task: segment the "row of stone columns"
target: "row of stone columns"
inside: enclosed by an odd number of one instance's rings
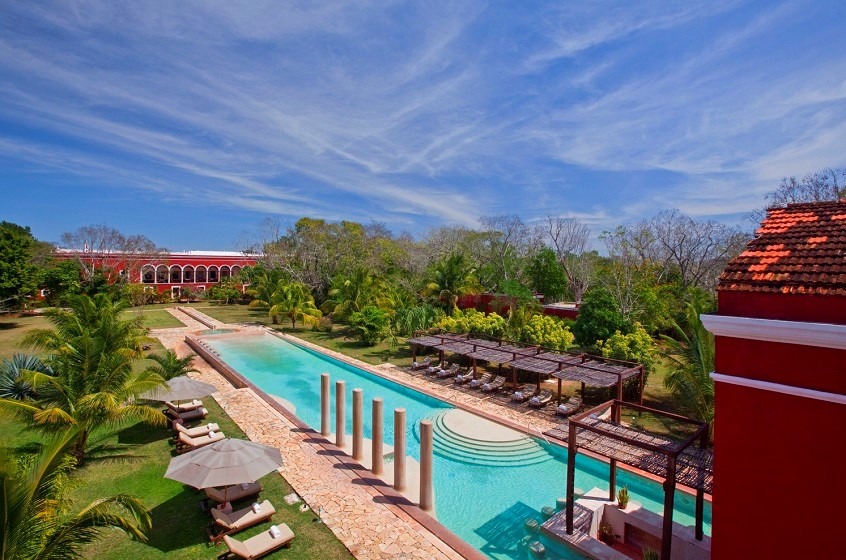
[[[423,420],[420,426],[421,441],[420,458],[420,500],[419,507],[425,511],[431,511],[433,504],[433,427],[431,421]],[[399,492],[406,491],[406,410],[398,407],[394,412],[394,479],[393,488]],[[383,472],[383,400],[375,397],[372,402],[372,451],[371,472],[379,477]],[[355,388],[353,392],[352,458],[358,461],[363,460],[363,389]],[[341,380],[335,383],[335,404],[336,410],[335,445],[341,449],[346,445],[345,423],[346,417],[345,382]],[[321,377],[321,435],[327,438],[330,434],[330,375],[323,373]]]

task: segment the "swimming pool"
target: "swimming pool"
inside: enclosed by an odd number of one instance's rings
[[[566,480],[566,449],[531,438],[523,451],[529,459],[497,465],[489,461],[475,461],[443,448],[434,457],[435,512],[438,520],[465,541],[492,558],[513,560],[525,558],[525,551],[518,545],[524,535],[523,522],[528,516],[541,520],[540,510],[545,506],[554,506],[557,498],[564,496]],[[268,334],[231,337],[212,337],[204,339],[227,363],[267,393],[285,398],[296,406],[297,416],[305,423],[318,429],[320,425],[320,373],[329,373],[333,382],[344,379],[347,393],[346,424],[348,432],[352,424],[352,389],[363,388],[365,403],[364,424],[365,438],[371,435],[369,401],[377,396],[383,399],[385,414],[384,438],[386,443],[393,444],[393,408],[406,409],[408,455],[419,458],[419,442],[416,429],[422,419],[438,421],[438,417],[453,407],[447,403]],[[620,469],[617,484],[628,486],[632,499],[641,502],[645,508],[660,514],[663,507],[663,491],[660,484]],[[608,465],[579,453],[577,457],[576,487],[587,491],[594,487],[607,488]],[[677,491],[675,521],[683,525],[694,525],[694,501],[692,496]],[[568,549],[553,547],[554,551],[548,548],[547,558],[582,558]],[[705,533],[711,535],[711,507],[706,502]],[[334,405],[331,423],[334,427]]]

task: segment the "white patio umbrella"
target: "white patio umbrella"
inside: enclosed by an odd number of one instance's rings
[[[283,460],[279,449],[247,440],[227,438],[217,442],[200,448],[172,459],[164,476],[199,489],[243,483],[251,483],[282,466]]]
[[[141,398],[159,401],[169,401],[176,402],[205,397],[217,391],[216,386],[182,375],[169,380],[166,386],[154,388],[141,394]]]

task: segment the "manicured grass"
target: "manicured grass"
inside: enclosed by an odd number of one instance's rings
[[[194,306],[197,310],[219,321],[230,324],[245,323],[271,325],[271,320],[266,309],[255,309],[243,304],[219,305],[212,305],[207,304]]]
[[[21,347],[21,342],[26,333],[36,329],[50,328],[50,325],[46,318],[40,315],[22,316],[18,317],[0,316],[0,359],[5,359],[10,358],[17,353],[31,353],[31,350]]]
[[[73,512],[97,498],[122,493],[140,497],[151,512],[153,526],[147,543],[134,542],[118,531],[108,531],[102,540],[86,547],[84,557],[110,560],[161,559],[214,559],[225,550],[225,545],[209,546],[204,528],[212,518],[200,509],[199,502],[203,494],[163,476],[172,455],[172,446],[168,441],[171,431],[162,425],[157,427],[139,423],[121,428],[104,430],[93,435],[91,444],[104,450],[102,456],[92,458],[74,474],[74,484],[70,494]],[[317,558],[334,559],[348,559],[353,557],[324,524],[315,522],[317,516],[311,511],[299,512],[299,504],[287,505],[282,498],[293,490],[277,473],[272,473],[261,479],[264,489],[260,499],[270,499],[277,512],[272,519],[274,523],[288,523],[296,537],[289,548],[270,556],[306,560]],[[0,424],[7,434],[16,434],[9,439],[4,438],[4,445],[26,449],[39,439],[32,432],[22,431],[19,423],[2,420]],[[209,420],[217,422],[228,437],[245,438],[244,434],[210,397],[203,400],[210,411]],[[270,528],[269,522],[236,535],[241,540]],[[118,459],[118,454],[132,458]]]
[[[137,307],[126,310],[123,315],[124,318],[140,317],[142,327],[151,329],[172,328],[184,327],[185,325],[175,317],[163,309],[151,309],[148,307]]]

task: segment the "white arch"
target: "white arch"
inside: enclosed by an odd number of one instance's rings
[[[169,283],[173,284],[176,283],[182,283],[182,267],[179,265],[171,265],[169,268]],[[174,280],[174,273],[175,269],[178,270],[178,275],[176,280]]]
[[[169,268],[165,265],[157,265],[156,270],[155,283],[168,283],[169,277]]]
[[[191,265],[185,265],[182,269],[182,273],[183,283],[195,283],[195,268]]]
[[[207,267],[203,265],[198,265],[195,269],[195,282],[199,283],[203,283],[207,282]]]

